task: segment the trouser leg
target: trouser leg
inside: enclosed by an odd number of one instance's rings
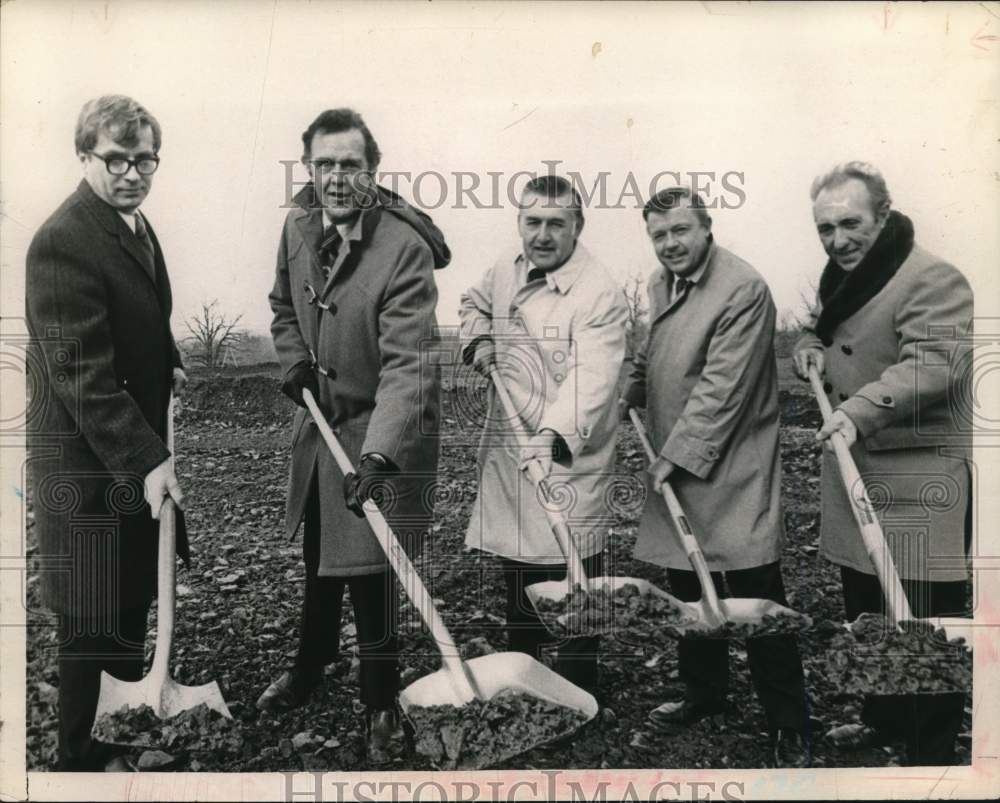
[[[599,636],[579,636],[566,639],[559,643],[554,669],[562,676],[571,682],[585,689],[594,690],[598,683],[598,657],[600,642]],[[603,553],[598,553],[583,560],[584,569],[588,578],[601,576],[603,572]],[[565,575],[566,567],[561,567],[559,571],[553,573],[557,578]]]
[[[133,682],[141,679],[143,666],[143,648],[147,624],[148,604],[134,608],[109,612],[107,618],[62,616],[58,626],[59,709],[58,766],[59,771],[99,771],[109,756],[90,737],[99,698],[101,672],[105,671],[120,680]]]
[[[728,688],[728,641],[723,639],[711,639],[683,637],[678,640],[678,667],[679,677],[685,686],[687,699],[693,703],[712,705],[722,703],[726,696]],[[673,569],[666,569],[671,592],[675,597],[683,602],[693,602],[701,599],[702,591],[697,575],[692,571]],[[724,593],[721,573],[713,572],[711,576],[717,592],[721,598]]]
[[[792,634],[784,634],[746,639],[749,668],[754,687],[763,707],[772,733],[779,728],[788,728],[805,733],[808,725],[808,702],[805,689],[803,672],[797,637]],[[767,599],[787,607],[779,561],[770,564],[743,570],[726,572],[726,581],[733,596]]]
[[[399,689],[398,644],[397,630],[398,608],[398,593],[392,573],[387,571],[374,574],[348,577],[349,591],[354,611],[360,661],[360,698],[362,703],[376,709],[387,709],[393,706]]]
[[[320,506],[317,480],[314,478],[307,503],[304,521],[303,552],[305,567],[305,589],[300,627],[299,646],[295,661],[296,670],[315,671],[336,660],[339,650],[341,611],[345,582],[344,577],[320,577],[318,573],[320,558],[321,527]]]

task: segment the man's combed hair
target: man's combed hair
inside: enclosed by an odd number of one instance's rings
[[[563,197],[572,197],[572,206],[581,224],[584,219],[581,196],[572,183],[565,177],[553,174],[545,174],[530,179],[526,184],[522,192],[522,199],[528,192],[548,200],[553,200]]]
[[[376,141],[360,114],[349,108],[340,108],[323,111],[302,134],[303,150],[303,160],[308,160],[310,156],[311,144],[315,134],[334,134],[357,129],[362,133],[365,143],[365,156],[369,170],[374,171],[380,162],[382,154]]]
[[[836,165],[830,170],[814,179],[810,191],[810,200],[815,201],[821,191],[829,187],[836,187],[851,179],[858,179],[866,185],[871,198],[873,210],[877,213],[883,210],[887,211],[891,206],[891,198],[884,177],[878,169],[869,163],[861,161],[850,161]]]
[[[651,213],[665,214],[676,208],[691,208],[702,224],[708,229],[711,225],[711,219],[704,201],[699,194],[686,187],[677,186],[663,189],[657,192],[646,204],[643,209],[643,219],[647,220]]]
[[[107,95],[85,102],[79,116],[75,133],[75,145],[78,155],[92,151],[102,130],[112,140],[127,147],[133,147],[137,144],[141,129],[148,126],[152,129],[154,152],[158,152],[161,145],[161,128],[156,118],[134,99],[123,95]]]

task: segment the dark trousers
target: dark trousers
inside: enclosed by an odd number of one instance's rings
[[[149,606],[145,605],[137,608],[112,610],[102,617],[61,616],[58,626],[59,712],[58,757],[57,770],[62,771],[100,771],[113,754],[108,746],[92,741],[91,734],[99,697],[102,670],[123,681],[137,681],[142,678],[144,644]]]
[[[956,738],[963,721],[965,697],[962,693],[928,695],[891,695],[866,697],[861,716],[863,722],[879,731],[885,738],[902,738],[906,745],[907,764],[935,766],[956,764],[955,748]],[[937,582],[900,579],[914,615],[918,617],[962,615],[966,611],[967,581],[947,581]],[[877,577],[846,567],[841,567],[846,618],[851,622],[863,613],[885,614],[881,587]]]
[[[360,661],[360,698],[362,703],[377,709],[393,707],[399,685],[397,625],[398,615],[398,594],[392,573],[387,571],[370,574],[322,578],[318,574],[320,555],[320,525],[318,488],[315,481],[305,514],[303,549],[306,570],[305,593],[300,630],[300,641],[295,663],[297,670],[318,670],[335,660],[339,654],[341,614],[345,585],[349,590],[355,622]]]
[[[538,660],[543,646],[558,645],[554,669],[567,680],[590,691],[597,686],[599,636],[586,636],[567,638],[560,641],[550,633],[538,617],[525,592],[525,588],[535,583],[561,579],[567,575],[566,564],[533,564],[502,558],[501,563],[507,591],[506,613],[509,650],[527,653]],[[603,571],[603,554],[599,553],[582,561],[588,577],[600,576]]]
[[[787,728],[806,733],[808,726],[808,708],[797,638],[793,635],[776,635],[745,639],[751,680],[762,705],[772,734],[779,728]],[[722,704],[728,691],[729,657],[729,641],[724,639],[681,638],[678,643],[678,670],[690,702],[711,705]],[[787,606],[779,562],[748,569],[711,573],[719,597],[724,599],[723,577],[734,597],[764,598]],[[700,600],[702,593],[696,574],[692,571],[667,569],[671,592],[681,601],[690,602]]]

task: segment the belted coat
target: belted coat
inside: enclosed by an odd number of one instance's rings
[[[286,217],[278,249],[275,283],[269,297],[273,313],[271,330],[281,365],[286,374],[301,363],[314,363],[318,371],[319,405],[355,467],[363,453],[379,452],[394,462],[402,472],[383,487],[381,510],[411,557],[419,550],[432,517],[439,449],[439,369],[433,360],[437,294],[433,272],[445,243],[429,219],[408,207],[375,205],[363,210],[341,244],[327,279],[317,251],[322,237],[322,215],[309,186],[296,197],[297,206]],[[384,571],[388,563],[366,520],[346,509],[342,493],[343,476],[307,410],[299,408],[293,420],[291,465],[286,504],[286,530],[291,537],[301,523],[314,477],[318,481],[321,522],[320,576],[346,576]]]
[[[712,571],[748,569],[777,561],[784,536],[778,426],[778,389],[774,347],[775,307],[766,282],[751,265],[712,242],[700,280],[672,303],[668,301],[668,281],[662,267],[653,274],[648,285],[651,324],[647,340],[635,358],[622,395],[631,406],[647,409],[648,433],[654,449],[678,467],[669,479]],[[662,496],[652,488],[648,474],[644,472],[647,494],[634,554],[639,559],[674,569],[690,569]]]
[[[936,581],[964,580],[968,575],[966,556],[971,499],[972,351],[973,293],[960,270],[916,245],[888,283],[858,311],[837,325],[827,346],[813,331],[822,309],[818,302],[795,349],[820,348],[825,356],[824,389],[832,406],[845,412],[856,425],[860,436],[851,450],[880,520],[897,571],[903,578]],[[822,472],[821,553],[832,562],[870,574],[875,574],[852,514],[835,455],[824,449]]]

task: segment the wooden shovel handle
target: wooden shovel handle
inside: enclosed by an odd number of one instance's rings
[[[546,503],[542,508],[562,553],[567,562],[567,582],[571,594],[575,584],[579,584],[585,592],[589,591],[589,585],[585,569],[564,517]],[[527,439],[527,433],[514,404],[495,365],[490,368],[490,378],[495,388],[503,409],[516,435],[523,439]],[[547,502],[551,501],[551,493],[549,485],[542,468],[535,460],[526,466],[529,477]]]
[[[912,619],[913,615],[890,553],[873,506],[844,436],[838,431],[830,437],[852,512],[860,530],[865,547],[880,582],[889,615],[894,623]],[[809,379],[825,424],[830,422],[833,410],[825,392],[816,366],[810,362],[808,367]]]
[[[714,624],[720,625],[726,621],[712,578],[702,551],[694,535],[689,522],[669,482],[665,481],[661,484],[659,489],[664,498],[684,550],[692,567],[696,573],[702,587],[702,594],[709,611],[717,620]],[[651,465],[657,458],[638,413],[634,408],[629,408],[629,415],[635,427],[648,459]]]
[[[398,540],[375,503],[369,499],[363,505],[364,514],[388,560],[412,603],[429,629],[442,655],[442,660],[461,698],[467,701],[482,697],[461,658],[457,647],[432,601],[429,593]],[[304,388],[302,395],[307,407],[341,471],[345,476],[354,471],[351,461],[328,424],[310,391]]]
[[[154,656],[149,676],[160,683],[169,676],[169,663],[175,619],[176,531],[176,511],[173,499],[169,495],[163,500],[159,513],[159,524],[157,578],[157,626]],[[168,403],[166,427],[166,444],[170,454],[169,460],[172,469],[174,465],[174,398],[172,393]]]

